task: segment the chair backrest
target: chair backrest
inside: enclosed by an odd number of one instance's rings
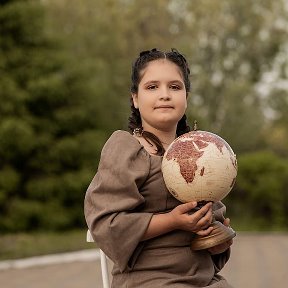
[[[104,252],[100,249],[100,254],[101,270],[102,276],[103,288],[109,288],[110,286],[109,275],[108,268],[108,264],[107,257]],[[86,241],[89,242],[94,242],[94,240],[92,236],[90,231],[88,230],[87,229]]]

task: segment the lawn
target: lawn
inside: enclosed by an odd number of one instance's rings
[[[75,230],[71,231],[63,232],[59,233],[55,232],[20,233],[16,234],[0,235],[0,248],[1,246],[0,260],[13,259],[42,255],[65,252],[74,251],[85,249],[95,248],[97,246],[93,243],[86,243],[86,230]]]
[[[97,248],[96,243],[86,243],[86,234],[87,230],[83,229],[84,230],[77,230],[62,232],[39,232],[23,233],[0,235],[0,260],[15,259],[49,254],[60,253],[85,249]],[[231,222],[233,229],[235,229],[237,233],[243,231],[269,231],[271,232],[275,230],[271,229],[259,229],[259,227],[251,227],[233,219]],[[275,231],[279,231],[276,228]]]

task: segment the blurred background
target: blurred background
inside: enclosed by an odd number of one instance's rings
[[[288,231],[288,225],[288,49],[288,0],[244,0],[240,1],[218,0],[189,1],[185,0],[161,0],[147,1],[125,0],[41,0],[0,0],[0,11],[0,242],[1,250],[0,259],[8,259],[88,248],[85,242],[86,225],[83,214],[83,201],[85,192],[97,169],[100,152],[105,141],[115,129],[126,129],[129,114],[130,80],[131,64],[141,51],[157,47],[162,50],[176,48],[186,56],[190,64],[192,85],[187,115],[190,123],[197,119],[199,129],[211,131],[226,139],[237,155],[239,170],[236,184],[229,196],[224,199],[232,227],[238,231]]]

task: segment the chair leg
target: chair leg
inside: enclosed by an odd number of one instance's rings
[[[108,263],[107,258],[104,252],[100,249],[99,248],[100,252],[100,258],[101,268],[102,276],[103,288],[110,288],[109,274],[108,267]],[[89,242],[94,242],[94,240],[89,230],[87,230],[86,241]]]
[[[102,278],[103,284],[103,288],[109,288],[110,286],[109,276],[108,267],[107,258],[104,252],[100,249],[100,254],[101,266]]]

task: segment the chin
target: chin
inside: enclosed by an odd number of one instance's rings
[[[157,127],[158,129],[163,131],[167,131],[167,132],[176,127],[177,128],[178,121],[159,121]]]

